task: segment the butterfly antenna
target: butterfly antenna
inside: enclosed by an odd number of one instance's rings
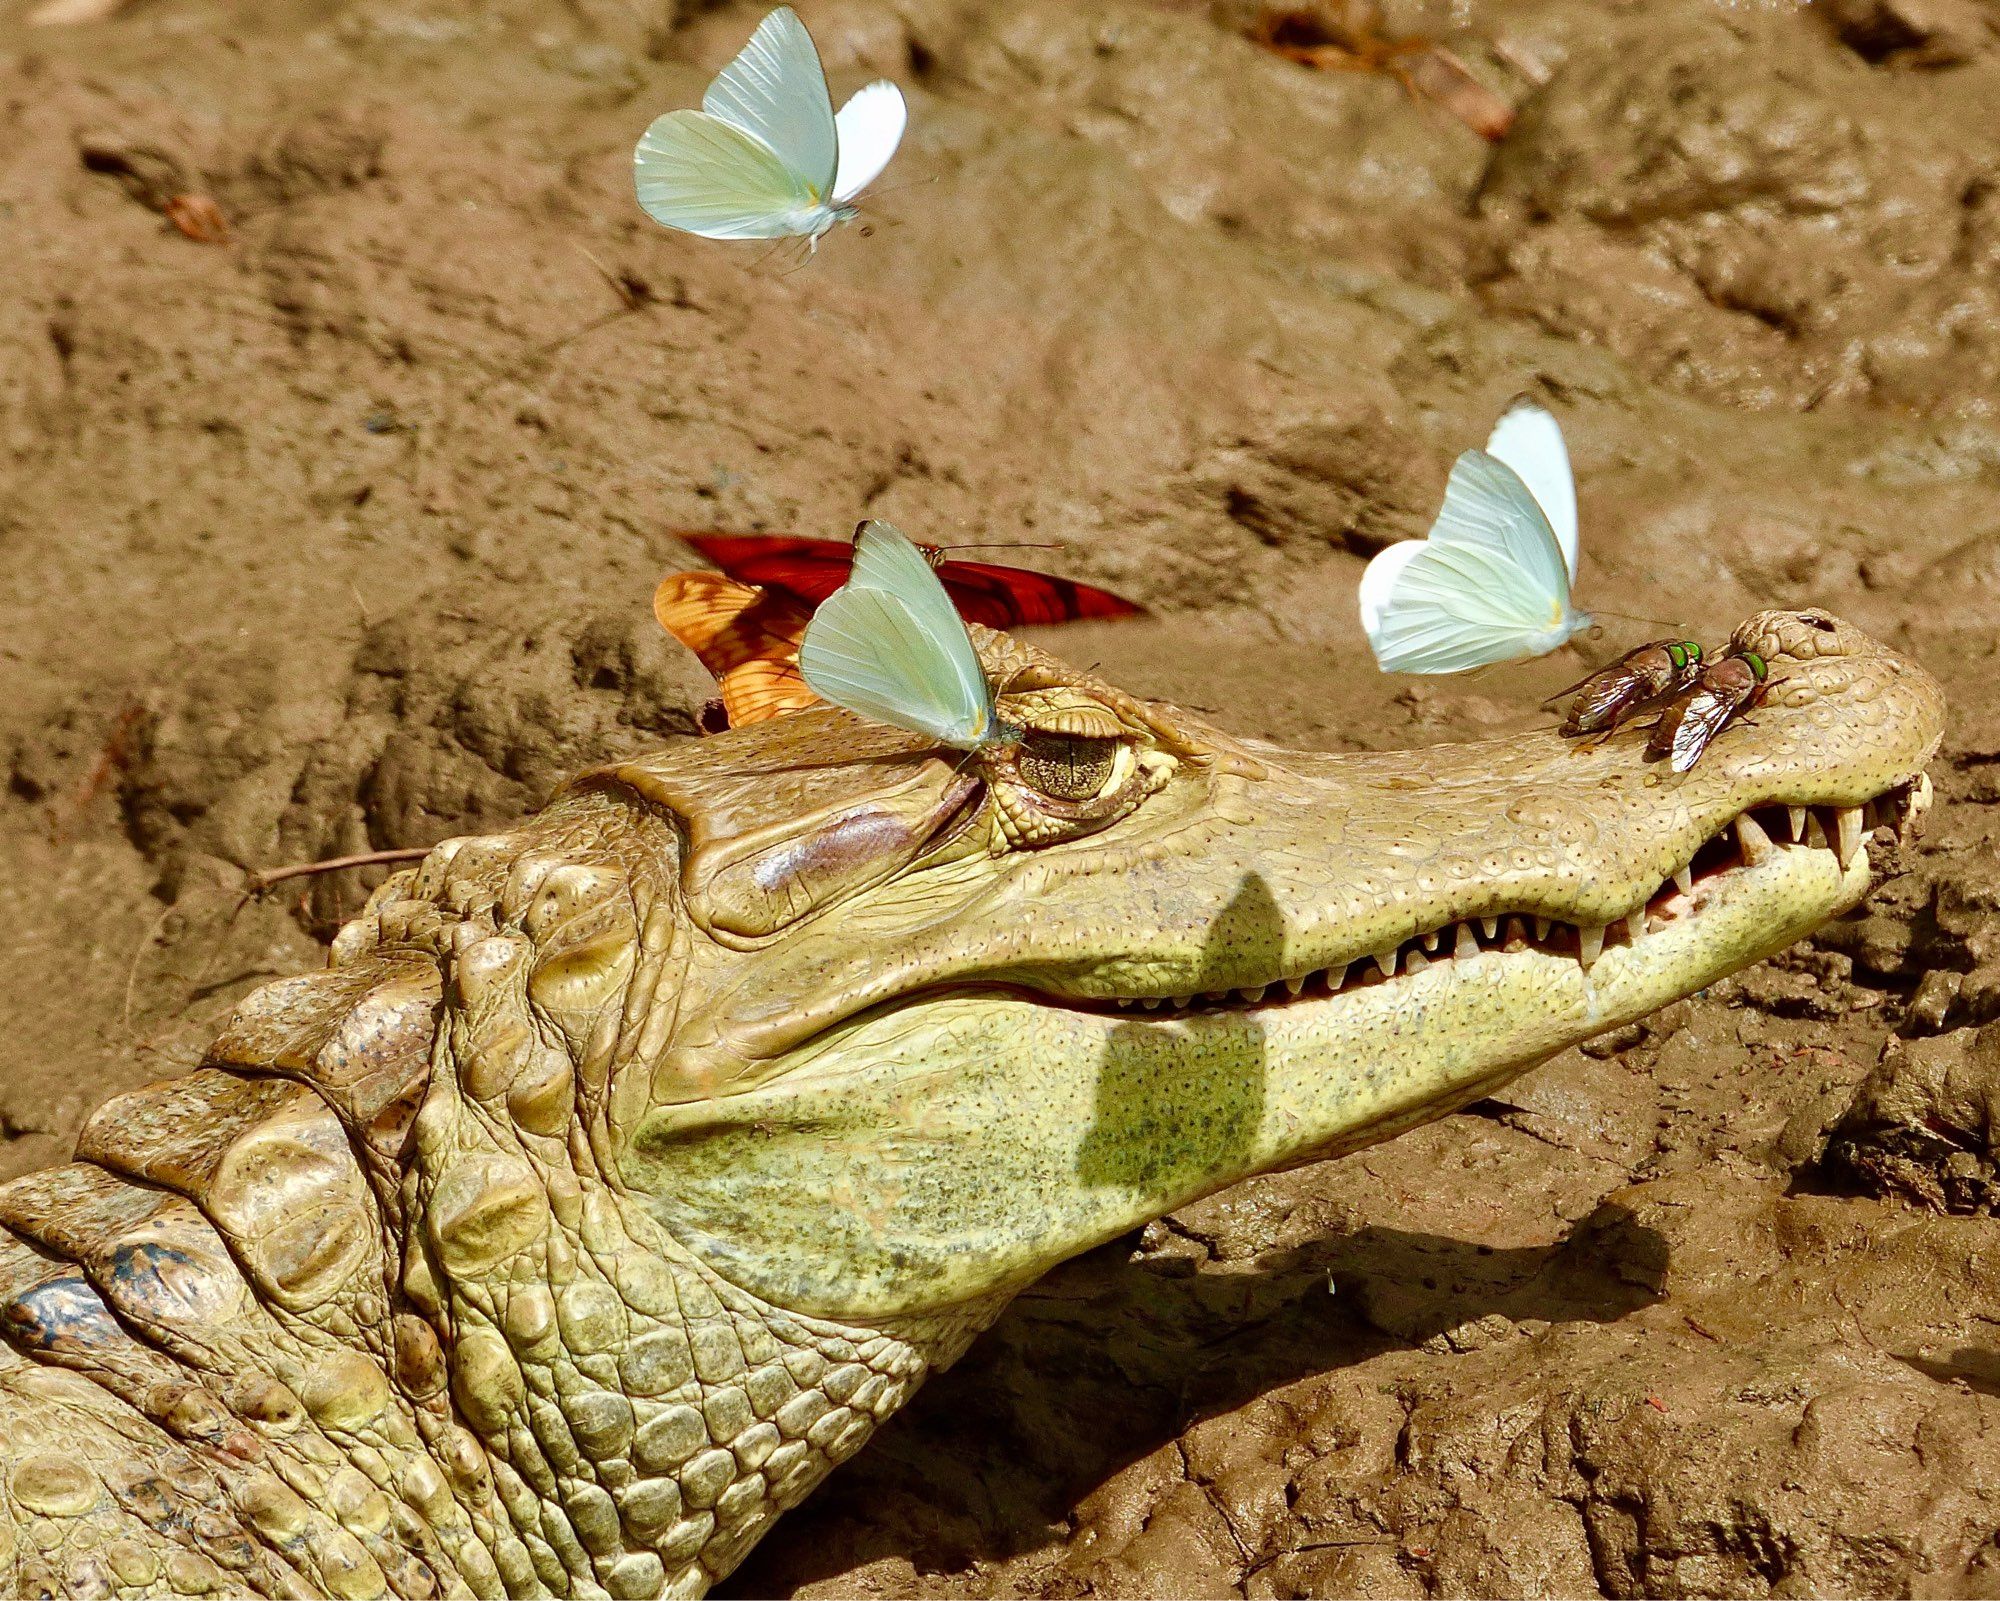
[[[1028,549],[1055,550],[1065,548],[1060,542],[1044,542],[1038,543],[1009,541],[946,543],[935,548],[944,551],[991,549]]]
[[[1594,606],[1591,610],[1593,616],[1602,615],[1664,628],[1685,632],[1685,624],[1638,614],[1632,614]]]

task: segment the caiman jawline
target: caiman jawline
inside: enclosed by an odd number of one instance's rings
[[[1393,948],[1350,956],[1346,961],[1298,975],[1283,975],[1264,985],[1180,996],[1145,995],[1096,998],[1048,994],[1018,984],[1001,986],[1065,1008],[1116,1013],[1137,1022],[1278,1007],[1303,998],[1324,997],[1375,987],[1450,961],[1495,952],[1567,955],[1587,972],[1607,947],[1635,945],[1648,934],[1695,917],[1726,875],[1765,862],[1774,850],[1830,849],[1844,871],[1863,842],[1882,827],[1900,834],[1928,806],[1932,786],[1922,772],[1859,806],[1765,804],[1751,807],[1718,830],[1641,905],[1611,924],[1584,926],[1525,912],[1499,912],[1426,930]]]

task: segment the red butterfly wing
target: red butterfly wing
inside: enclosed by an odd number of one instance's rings
[[[1143,614],[1143,607],[1102,589],[1020,567],[948,560],[938,565],[938,575],[964,617],[987,626],[1001,628]],[[734,580],[794,596],[810,608],[818,605],[849,579],[853,553],[850,541],[758,535],[720,535],[683,532],[677,535]]]
[[[1143,615],[1142,607],[1108,591],[1024,568],[973,562],[947,561],[938,567],[938,576],[965,618],[1002,630],[1021,625],[1056,624],[1080,619]]]
[[[779,536],[683,533],[677,535],[736,581],[790,594],[813,608],[847,582],[852,564],[853,548],[851,541]]]

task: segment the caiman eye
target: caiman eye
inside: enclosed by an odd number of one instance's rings
[[[1087,802],[1104,793],[1126,764],[1120,761],[1130,748],[1124,739],[1095,737],[1030,729],[1023,734],[1015,759],[1015,771],[1022,781],[1051,798],[1072,802]]]

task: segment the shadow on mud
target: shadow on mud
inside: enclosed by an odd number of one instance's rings
[[[933,1380],[856,1459],[835,1473],[716,1593],[722,1597],[777,1596],[884,1558],[910,1561],[919,1572],[956,1572],[1056,1542],[1075,1504],[1112,1475],[1178,1437],[1195,1421],[1234,1410],[1275,1388],[1469,1327],[1496,1314],[1510,1321],[1611,1322],[1655,1301],[1667,1258],[1664,1240],[1617,1207],[1606,1205],[1552,1246],[1511,1250],[1376,1226],[1266,1257],[1249,1270],[1190,1272],[1191,1262],[1134,1258],[1135,1234],[1065,1264],[1027,1291],[956,1367]]]

